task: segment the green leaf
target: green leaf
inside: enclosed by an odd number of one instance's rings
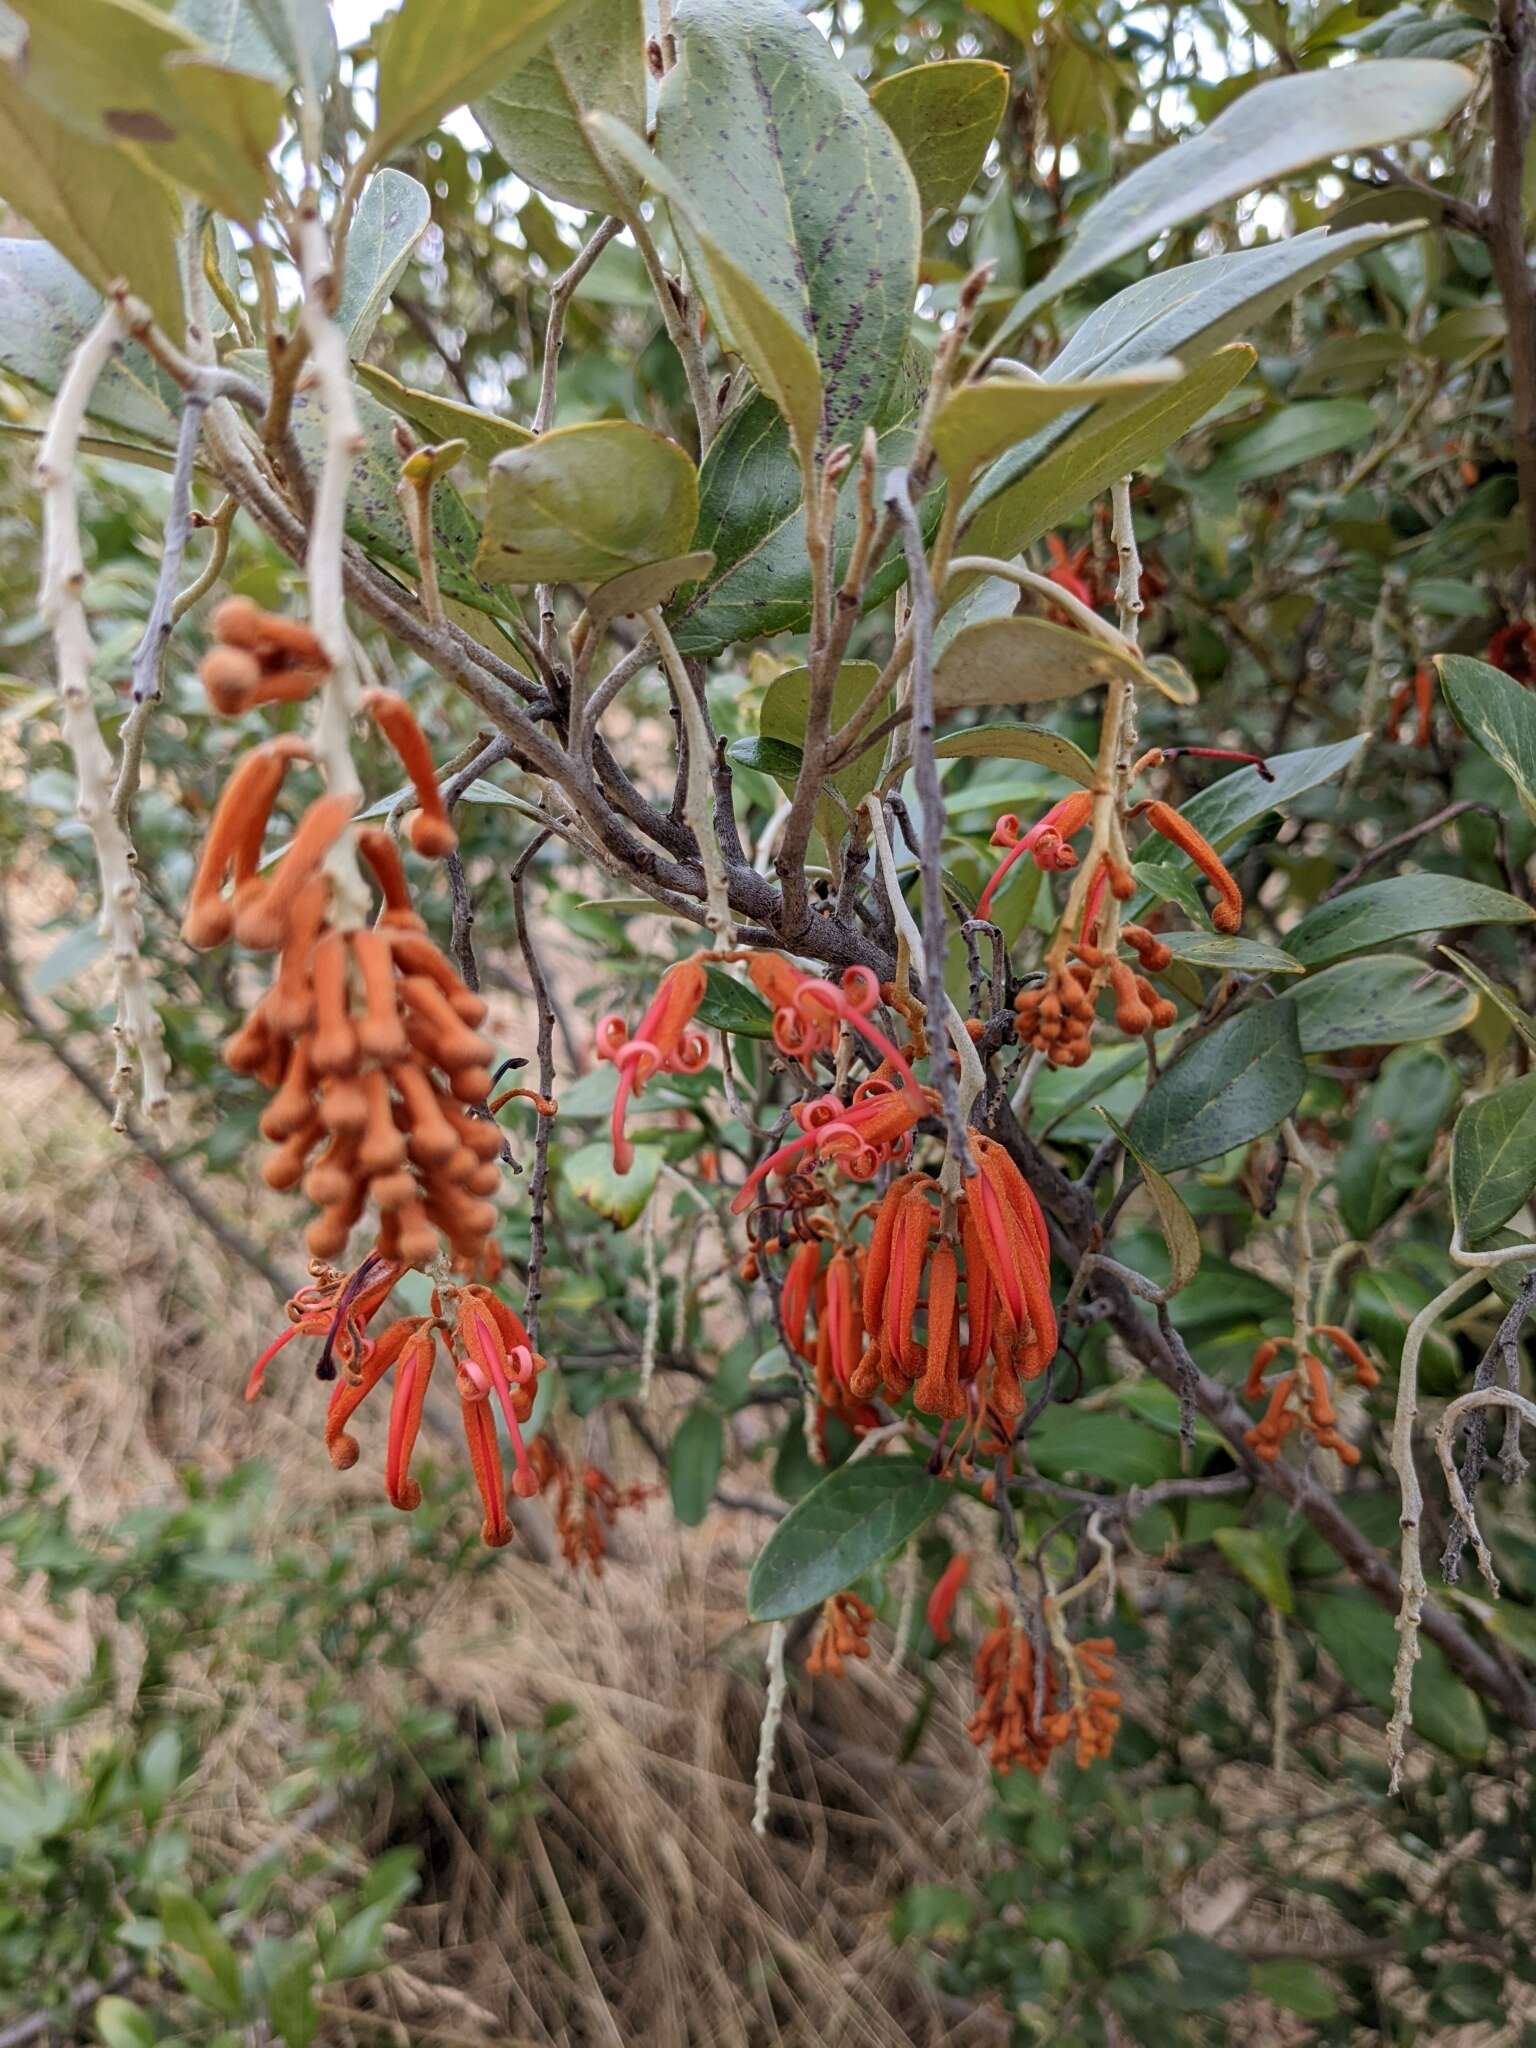
[[[175,192],[112,145],[92,142],[49,114],[19,87],[8,68],[0,63],[0,196],[84,278],[102,293],[124,276],[174,340],[182,338],[185,318],[177,245],[181,211]]]
[[[1181,813],[1218,852],[1231,845],[1262,817],[1342,773],[1365,742],[1360,736],[1330,745],[1274,756],[1266,762],[1271,779],[1265,782],[1254,767],[1245,767],[1213,783],[1181,806]],[[1192,869],[1187,857],[1171,847],[1159,855],[1166,863]],[[1288,935],[1287,950],[1296,953]]]
[[[1081,217],[1067,252],[1043,282],[1026,293],[999,330],[998,340],[1017,330],[1044,304],[1122,256],[1146,247],[1162,232],[1319,159],[1352,154],[1440,127],[1465,99],[1473,80],[1461,67],[1434,61],[1385,60],[1296,74],[1260,83],[1241,95],[1202,132],[1153,157],[1117,183]]]
[[[1278,1959],[1256,1962],[1253,1971],[1253,1991],[1272,2003],[1305,2019],[1326,2020],[1335,2016],[1339,2010],[1337,1998],[1329,1981],[1317,1967],[1301,1959]]]
[[[1178,1474],[1180,1454],[1177,1438],[1130,1416],[1102,1410],[1087,1412],[1078,1407],[1051,1405],[1036,1421],[1029,1436],[1030,1459],[1044,1477],[1060,1482],[1075,1477],[1089,1477],[1117,1486],[1149,1485]]]
[[[801,471],[784,422],[771,399],[756,396],[734,409],[713,441],[700,471],[700,519],[693,543],[716,554],[714,577],[690,594],[673,623],[674,639],[685,654],[712,655],[736,639],[804,628],[810,617],[810,580],[805,538]],[[920,397],[919,359],[913,358],[913,374],[894,390],[887,409],[877,420],[877,466],[882,473],[909,460]],[[830,549],[834,576],[841,580],[851,556],[857,523],[856,492],[846,481],[839,494]],[[898,543],[871,577],[866,606],[887,598],[906,574]],[[926,532],[937,522],[940,495],[931,492],[920,507]]]
[[[1145,1188],[1152,1205],[1170,1257],[1169,1280],[1162,1291],[1163,1299],[1170,1299],[1193,1280],[1201,1263],[1202,1248],[1198,1229],[1185,1203],[1171,1184],[1143,1157],[1129,1133],[1105,1107],[1096,1105],[1100,1114],[1140,1168]]]
[[[1212,1541],[1233,1569],[1255,1589],[1271,1608],[1281,1615],[1288,1615],[1294,1611],[1295,1600],[1283,1552],[1268,1532],[1258,1528],[1226,1527],[1212,1531]]]
[[[313,1982],[314,1960],[307,1952],[284,1971],[271,1986],[266,1995],[267,2014],[274,2031],[286,2048],[309,2048],[319,2028],[319,2015],[314,1996]]]
[[[1097,772],[1093,760],[1075,743],[1048,728],[1021,723],[980,725],[937,737],[934,750],[938,758],[1005,758],[1031,761],[1085,788],[1092,788]]]
[[[786,278],[777,294],[765,291],[709,231],[715,210],[705,195],[684,184],[626,125],[599,111],[585,118],[584,127],[615,190],[625,189],[624,166],[641,177],[667,200],[675,232],[688,250],[690,270],[720,332],[747,365],[758,384],[783,417],[802,460],[810,461],[821,430],[824,396],[819,361],[801,323],[784,310],[781,299],[798,300],[798,286]]]
[[[1389,1707],[1397,1641],[1393,1617],[1362,1590],[1307,1595],[1301,1602],[1300,1615],[1352,1688],[1375,1707]],[[1414,1669],[1411,1699],[1414,1727],[1423,1736],[1463,1761],[1476,1761],[1487,1752],[1488,1728],[1478,1696],[1452,1675],[1437,1644],[1421,1638],[1419,1660]]]
[[[552,34],[575,11],[581,0],[403,0],[403,5],[383,19],[373,34],[378,63],[376,128],[365,153],[368,163],[379,163],[434,127],[455,108],[492,91],[521,65],[537,55]]]
[[[739,739],[729,743],[726,750],[728,758],[735,764],[754,771],[771,775],[789,792],[793,790],[803,759],[803,749],[784,741],[759,736]]]
[[[1026,547],[1088,503],[1118,477],[1144,469],[1163,455],[1245,377],[1256,358],[1250,346],[1232,344],[1149,397],[1103,406],[1063,437],[1039,462],[1004,487],[1007,458],[980,480],[961,528],[962,551],[1008,557]],[[961,579],[951,579],[946,591],[957,595]]]
[[[607,626],[614,619],[665,604],[681,586],[707,576],[715,561],[708,550],[689,553],[642,565],[609,580],[588,595],[587,611],[595,629]]]
[[[1474,1248],[1502,1226],[1527,1201],[1536,1185],[1536,1075],[1526,1075],[1465,1106],[1459,1115],[1453,1133],[1450,1174],[1453,1215],[1462,1245]]]
[[[655,1190],[666,1153],[658,1146],[636,1143],[629,1173],[621,1176],[614,1171],[612,1144],[605,1140],[581,1147],[564,1162],[563,1176],[574,1193],[590,1207],[622,1229],[628,1228],[641,1214]]]
[[[1083,631],[1031,616],[985,617],[963,627],[948,641],[933,668],[934,707],[941,712],[968,707],[1047,702],[1105,685],[1118,676],[1174,695],[1166,680],[1129,652]]]
[[[1334,1182],[1344,1223],[1353,1238],[1365,1240],[1386,1222],[1420,1184],[1436,1140],[1460,1093],[1458,1072],[1442,1052],[1413,1045],[1392,1054],[1361,1101],[1334,1164]]]
[[[1254,328],[1309,284],[1344,262],[1410,230],[1402,226],[1377,223],[1337,233],[1321,230],[1158,272],[1119,292],[1084,318],[1061,353],[1045,368],[1045,381],[1091,378],[1174,355],[1189,369],[1229,341]],[[1079,416],[1067,416],[1000,458],[977,491],[977,505],[1000,495],[1033,468],[1078,422]]]
[[[1131,1121],[1129,1131],[1141,1154],[1165,1172],[1219,1156],[1270,1130],[1292,1112],[1302,1093],[1306,1077],[1292,1001],[1264,1002],[1231,1018],[1175,1061],[1151,1088]]]
[[[802,753],[809,708],[810,673],[806,667],[788,669],[774,679],[764,696],[759,715],[760,737],[790,744]],[[860,707],[881,672],[875,663],[844,662],[833,686],[831,716],[833,732]],[[885,743],[881,739],[863,750],[831,779],[851,811],[874,789],[879,778]],[[828,820],[827,831],[841,838],[842,828]],[[877,723],[888,702],[870,723]]]
[[[846,1464],[833,1471],[796,1504],[768,1540],[753,1567],[748,1586],[748,1612],[757,1622],[786,1619],[841,1591],[902,1546],[952,1498],[948,1485],[930,1476],[922,1462],[903,1456],[882,1456]]]
[[[625,421],[599,421],[555,429],[497,457],[489,468],[486,522],[476,569],[486,581],[530,585],[541,582],[601,583],[634,568],[683,553],[692,537],[698,513],[697,472],[681,446],[650,429]]]
[[[1274,974],[1295,974],[1303,971],[1301,963],[1280,949],[1258,941],[1209,931],[1175,931],[1159,932],[1158,937],[1176,957],[1194,965],[1222,972],[1234,972],[1256,977]]]
[[[354,366],[354,375],[380,403],[421,430],[433,443],[455,438],[464,439],[473,458],[488,465],[500,453],[527,445],[534,438],[526,427],[431,392],[409,387],[375,366],[360,362]]]
[[[779,396],[760,371],[739,323],[738,293],[710,291],[723,250],[803,350],[806,336],[813,348],[822,403],[814,421],[797,405],[785,413],[803,447],[857,444],[861,429],[874,420],[904,354],[916,290],[921,222],[915,183],[891,130],[845,70],[821,31],[780,0],[693,0],[677,14],[679,60],[662,83],[657,100],[656,152],[673,186],[689,197],[674,225],[707,300],[766,392]]]
[[[347,240],[342,297],[335,316],[347,339],[349,354],[355,359],[364,353],[385,307],[431,217],[431,200],[425,188],[415,179],[395,169],[383,169],[370,178],[363,189]]]
[[[475,118],[514,172],[532,187],[564,203],[602,214],[612,210],[614,192],[581,124],[583,116],[601,110],[638,133],[646,122],[645,19],[642,0],[588,0],[565,19],[544,49],[474,107]]]
[[[1404,1044],[1446,1036],[1469,1025],[1476,1012],[1478,999],[1455,976],[1430,968],[1413,956],[1387,954],[1342,962],[1320,974],[1310,975],[1292,991],[1303,1053],[1310,1055],[1364,1046]]]
[[[1316,907],[1286,935],[1287,950],[1307,965],[1316,966],[1414,934],[1472,925],[1528,923],[1536,912],[1509,894],[1457,876],[1434,873],[1403,874],[1353,889]]]
[[[772,1038],[772,1011],[752,986],[731,976],[722,967],[706,966],[706,992],[695,1014],[697,1023],[707,1028],[763,1040]]]
[[[1138,906],[1148,900],[1158,900],[1176,903],[1203,927],[1208,921],[1208,911],[1194,883],[1192,866],[1181,868],[1170,863],[1141,860],[1132,863],[1132,874],[1143,894],[1137,901]],[[1198,931],[1187,936],[1196,937],[1204,935]]]
[[[153,2048],[157,2037],[153,2023],[140,2008],[127,1999],[117,1996],[105,1996],[97,2001],[93,2015],[94,2024],[103,2048]]]
[[[1205,489],[1226,491],[1314,461],[1370,437],[1377,428],[1376,416],[1369,402],[1350,399],[1319,399],[1285,404],[1232,442],[1227,443],[1201,473],[1200,482]]]
[[[702,1402],[691,1407],[675,1434],[668,1452],[668,1477],[673,1509],[678,1522],[685,1527],[698,1527],[709,1510],[724,1459],[724,1430],[721,1416],[714,1407]]]
[[[933,449],[955,489],[963,489],[975,471],[1068,412],[1079,412],[1105,401],[1136,401],[1179,380],[1182,367],[1175,361],[1149,361],[1119,372],[1084,380],[1050,380],[1003,375],[959,387],[946,398],[933,421]]]
[[[1520,1006],[1509,992],[1496,983],[1469,957],[1443,944],[1435,949],[1453,963],[1461,975],[1475,987],[1481,996],[1508,1019],[1529,1048],[1536,1051],[1536,1021]]]
[[[23,73],[27,98],[93,144],[115,145],[149,170],[184,185],[226,217],[254,225],[263,211],[272,185],[267,158],[278,137],[284,95],[274,80],[220,65],[191,31],[155,8],[129,0],[72,0],[67,10],[44,4],[44,0],[15,0],[15,10],[28,22]]]
[[[1506,674],[1488,664],[1462,655],[1435,656],[1444,695],[1462,728],[1511,779],[1527,816],[1536,819],[1536,703],[1528,691]]]
[[[199,1960],[207,1974],[197,1973],[198,1993],[226,2018],[241,2018],[244,2008],[239,1965],[235,1952],[200,1901],[185,1891],[166,1889],[160,1894],[159,1915],[167,1940],[176,1948]],[[192,1981],[184,1965],[181,1972],[191,1987]]]
[[[874,106],[895,132],[915,179],[923,214],[955,207],[975,183],[1008,100],[1009,76],[1003,65],[976,59],[958,59],[920,65],[881,80],[870,92]]]

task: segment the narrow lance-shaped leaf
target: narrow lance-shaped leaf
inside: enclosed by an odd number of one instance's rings
[[[1015,376],[995,377],[960,386],[940,405],[931,430],[934,450],[954,489],[963,489],[975,471],[1061,415],[1108,400],[1140,398],[1151,390],[1178,381],[1182,367],[1175,361],[1152,361],[1094,379],[1030,380]]]
[[[1324,158],[1356,153],[1439,128],[1463,102],[1474,81],[1463,67],[1435,60],[1405,59],[1353,64],[1266,81],[1245,92],[1202,132],[1145,163],[1093,205],[1081,219],[1067,251],[1043,282],[1024,295],[1000,328],[996,342],[1018,330],[1044,304],[1122,256],[1147,246],[1158,234],[1275,179]]]
[[[386,169],[375,174],[364,186],[347,241],[343,292],[336,316],[354,359],[364,352],[393,290],[431,219],[431,200],[419,181],[398,170]]]
[[[1188,1208],[1171,1184],[1141,1153],[1129,1132],[1101,1105],[1098,1111],[1138,1165],[1169,1254],[1170,1268],[1168,1283],[1161,1291],[1161,1299],[1167,1300],[1187,1286],[1199,1269],[1202,1248],[1198,1230]]]

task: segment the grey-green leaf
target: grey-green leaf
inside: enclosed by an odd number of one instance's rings
[[[1200,475],[1201,486],[1210,491],[1227,491],[1319,459],[1371,437],[1377,426],[1376,416],[1370,404],[1361,399],[1327,398],[1287,403],[1221,449]]]
[[[395,169],[383,169],[369,179],[362,192],[347,242],[343,290],[336,317],[347,339],[349,354],[355,359],[364,353],[385,307],[431,217],[431,198],[417,179]]]
[[[646,117],[645,20],[642,0],[586,0],[553,35],[545,48],[472,108],[477,121],[514,172],[537,190],[565,203],[592,211],[609,211],[614,195],[581,121],[587,113],[608,112],[636,132],[643,131]]]
[[[676,225],[686,251],[697,242],[699,222],[794,331],[812,342],[823,385],[822,444],[852,443],[874,418],[904,352],[917,283],[920,219],[916,186],[892,131],[847,73],[820,30],[784,0],[684,0],[675,17],[680,55],[657,96],[656,154],[692,204]],[[707,255],[694,271],[707,281],[712,261]],[[728,308],[725,331],[741,343]]]
[[[1351,890],[1314,908],[1286,937],[1287,950],[1307,965],[1316,966],[1414,934],[1471,925],[1527,923],[1536,917],[1536,911],[1504,892],[1456,876],[1428,873],[1397,876]]]
[[[1097,1110],[1138,1165],[1169,1254],[1170,1270],[1167,1286],[1160,1293],[1165,1301],[1188,1285],[1199,1269],[1202,1249],[1198,1229],[1189,1210],[1170,1182],[1144,1157],[1128,1131],[1100,1104]]]
[[[1122,256],[1147,246],[1158,234],[1272,180],[1324,158],[1359,152],[1440,127],[1464,100],[1473,83],[1470,72],[1439,60],[1382,60],[1305,72],[1260,83],[1234,101],[1203,132],[1156,156],[1117,183],[1082,216],[1065,256],[1042,283],[1026,294],[1004,323],[999,338],[1017,330],[1039,307]]]
[[[1476,1012],[1478,999],[1456,976],[1428,967],[1417,957],[1388,954],[1341,962],[1321,973],[1310,975],[1292,991],[1303,1052],[1311,1055],[1364,1046],[1405,1044],[1443,1037],[1468,1026]]]
[[[1509,775],[1526,815],[1536,820],[1536,703],[1530,692],[1500,670],[1468,656],[1451,654],[1434,657],[1445,696],[1463,730]]]
[[[1131,1120],[1128,1133],[1142,1156],[1164,1173],[1216,1157],[1269,1131],[1291,1113],[1302,1094],[1306,1079],[1294,1007],[1290,1001],[1273,1001],[1237,1014],[1187,1051],[1155,1083]]]
[[[952,1497],[948,1485],[930,1476],[923,1463],[905,1456],[863,1459],[835,1469],[794,1506],[770,1538],[754,1564],[748,1586],[748,1611],[757,1622],[787,1619],[841,1591],[898,1549]]]
[[[433,443],[456,438],[465,440],[472,458],[486,464],[508,449],[524,446],[534,438],[528,429],[514,422],[434,393],[407,386],[377,367],[360,362],[355,365],[355,376],[380,403],[421,430]]]
[[[58,252],[41,239],[0,239],[0,291],[6,314],[0,325],[0,367],[51,394],[56,391],[75,348],[102,311],[103,298]],[[90,415],[146,442],[169,445],[174,441],[180,404],[179,389],[138,344],[129,343],[102,373],[89,399]]]
[[[486,523],[477,567],[485,581],[530,585],[541,582],[603,583],[633,568],[678,555],[687,548],[698,518],[697,474],[684,449],[661,434],[627,421],[597,421],[554,430],[497,457],[489,469]]]
[[[376,128],[366,151],[367,162],[379,163],[436,126],[452,109],[491,91],[539,52],[556,28],[577,9],[581,0],[407,0],[379,24],[373,36],[378,63]]]
[[[1475,1247],[1508,1221],[1536,1190],[1536,1075],[1526,1075],[1467,1105],[1458,1117],[1453,1135],[1450,1173],[1452,1202],[1458,1237],[1465,1246]]]
[[[935,666],[933,682],[935,708],[944,712],[962,707],[1044,703],[1106,684],[1118,675],[1172,696],[1165,679],[1129,652],[1085,632],[1029,616],[983,618],[963,628],[945,646]]]
[[[1295,974],[1303,971],[1300,963],[1281,949],[1250,939],[1207,931],[1162,931],[1157,935],[1175,956],[1194,965],[1221,972],[1234,972],[1256,977],[1274,974]]]
[[[873,104],[895,132],[914,176],[924,214],[956,206],[976,180],[1008,101],[1009,79],[1004,66],[975,58],[923,64],[883,79],[871,91]]]
[[[937,737],[934,750],[938,758],[1005,758],[1031,761],[1085,788],[1092,788],[1097,776],[1096,763],[1079,747],[1066,737],[1047,728],[1024,723],[979,725]]]

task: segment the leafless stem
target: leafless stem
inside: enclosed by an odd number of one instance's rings
[[[525,877],[529,866],[549,837],[543,832],[534,838],[518,859],[511,872],[512,904],[517,935],[534,998],[537,1020],[538,1093],[546,1102],[553,1099],[555,1083],[553,1044],[555,1019],[547,981],[530,931],[525,900]],[[529,1184],[529,1252],[523,1317],[535,1349],[538,1345],[543,1271],[546,1253],[546,1211],[549,1156],[554,1118],[538,1111],[533,1166]]]
[[[545,333],[539,396],[530,428],[535,435],[545,432],[553,422],[556,404],[558,371],[566,319],[571,299],[605,247],[622,229],[623,223],[616,215],[602,221],[569,265],[551,285]]]

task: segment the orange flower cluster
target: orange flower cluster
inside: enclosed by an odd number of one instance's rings
[[[983,1636],[976,1653],[974,1671],[979,1706],[966,1727],[970,1739],[978,1748],[989,1747],[989,1763],[1002,1776],[1020,1765],[1037,1777],[1044,1773],[1054,1747],[1058,1746],[1057,1679],[1050,1657],[1042,1650],[1038,1672],[1035,1647],[1028,1632],[998,1605],[996,1625]]]
[[[881,1392],[894,1404],[910,1392],[918,1411],[947,1421],[969,1416],[979,1424],[987,1410],[1008,1430],[1025,1409],[1024,1383],[1043,1375],[1057,1349],[1057,1325],[1050,1297],[1050,1246],[1038,1201],[1003,1147],[974,1131],[970,1140],[979,1169],[956,1201],[957,1240],[939,1229],[938,1183],[918,1172],[894,1181],[881,1203],[863,1272],[862,1318],[869,1341],[848,1385],[860,1400]]]
[[[388,1261],[425,1266],[443,1242],[462,1271],[492,1268],[501,1137],[482,1109],[491,1083],[492,1046],[478,1033],[486,1008],[434,943],[412,904],[400,853],[387,831],[357,828],[354,843],[383,900],[376,925],[343,930],[332,923],[330,861],[353,823],[353,799],[326,792],[311,800],[277,862],[262,870],[268,822],[291,769],[314,759],[305,741],[284,735],[255,747],[233,771],[212,816],[182,927],[189,944],[207,949],[231,937],[250,950],[278,956],[274,980],[224,1047],[225,1063],[274,1091],[260,1128],[275,1148],[262,1170],[269,1186],[284,1190],[300,1183],[320,1212],[307,1231],[310,1252],[323,1261],[339,1255],[370,1200],[379,1215],[377,1250]],[[426,742],[402,698],[373,689],[362,705],[392,744],[414,785],[418,805],[407,830],[417,853],[439,857],[456,844]],[[236,609],[247,660],[285,624],[247,607]]]
[[[562,1555],[573,1570],[585,1564],[594,1578],[602,1576],[608,1534],[622,1511],[636,1507],[659,1490],[640,1483],[620,1488],[604,1470],[588,1462],[579,1476],[570,1462],[554,1442],[541,1437],[529,1446],[529,1460],[542,1492],[555,1491],[554,1517]]]
[[[498,1547],[510,1541],[503,1470],[490,1404],[493,1396],[503,1415],[514,1456],[513,1492],[527,1498],[541,1489],[521,1432],[532,1411],[537,1379],[547,1363],[533,1348],[523,1321],[485,1286],[476,1284],[432,1292],[430,1314],[398,1318],[373,1338],[367,1328],[406,1269],[401,1262],[370,1253],[350,1277],[318,1262],[311,1268],[315,1285],[299,1291],[288,1304],[290,1326],[256,1360],[244,1393],[248,1402],[258,1397],[270,1359],[297,1335],[324,1335],[317,1376],[336,1380],[325,1420],[325,1443],[333,1465],[343,1471],[358,1462],[359,1446],[347,1430],[353,1414],[386,1375],[393,1373],[385,1465],[386,1493],[393,1505],[408,1512],[420,1504],[421,1488],[409,1470],[440,1342],[452,1360],[470,1461],[484,1510],[483,1540]]]
[[[1339,1436],[1328,1376],[1322,1360],[1309,1350],[1302,1355],[1299,1364],[1267,1384],[1263,1376],[1282,1348],[1295,1349],[1293,1338],[1271,1338],[1261,1343],[1254,1353],[1243,1391],[1244,1400],[1257,1401],[1269,1397],[1262,1420],[1244,1433],[1244,1439],[1264,1462],[1275,1462],[1286,1439],[1298,1426],[1309,1432],[1321,1448],[1333,1450],[1347,1467],[1358,1465],[1362,1456],[1358,1448]],[[1338,1325],[1317,1325],[1312,1336],[1326,1338],[1350,1369],[1354,1384],[1369,1390],[1380,1382],[1378,1370],[1354,1338]]]
[[[1078,1666],[1081,1692],[1067,1711],[1055,1717],[1052,1731],[1062,1743],[1071,1735],[1076,1735],[1076,1761],[1080,1769],[1109,1757],[1120,1722],[1121,1693],[1115,1687],[1113,1665],[1115,1646],[1109,1637],[1083,1639],[1072,1646],[1072,1654]]]
[[[834,1243],[830,1258],[823,1264],[826,1224],[805,1219],[811,1233],[799,1244],[788,1263],[780,1295],[780,1321],[786,1345],[815,1372],[819,1429],[828,1413],[836,1414],[858,1432],[877,1425],[877,1411],[851,1393],[851,1382],[863,1350],[860,1309],[866,1254],[862,1245]]]
[[[806,1660],[805,1669],[809,1675],[824,1674],[838,1679],[845,1675],[845,1658],[864,1660],[870,1656],[869,1631],[874,1618],[874,1609],[855,1594],[843,1592],[831,1597],[824,1603],[816,1637]]]
[[[300,701],[308,697],[330,672],[331,664],[314,632],[305,624],[263,611],[249,598],[231,597],[216,607],[210,623],[217,643],[201,664],[201,677],[213,709],[228,716],[242,713],[258,705]]]
[[[1114,1644],[1110,1638],[1089,1638],[1070,1646],[1076,1668],[1070,1703],[1058,1708],[1058,1678],[1048,1649],[1037,1649],[1027,1630],[1009,1617],[999,1604],[996,1626],[985,1634],[978,1648],[974,1667],[979,1707],[967,1727],[971,1741],[979,1747],[990,1744],[989,1763],[1002,1776],[1020,1764],[1035,1776],[1043,1774],[1053,1752],[1075,1738],[1078,1768],[1109,1757],[1119,1725],[1121,1696],[1114,1684]]]
[[[1118,925],[1113,946],[1100,942],[1106,895],[1124,903],[1136,894],[1135,877],[1116,859],[1107,853],[1099,859],[1085,893],[1075,934],[1064,923],[1047,955],[1045,983],[1019,991],[1014,1000],[1017,1036],[1056,1066],[1081,1067],[1090,1056],[1093,1022],[1102,995],[1111,995],[1117,1027],[1131,1037],[1166,1028],[1177,1018],[1176,1005],[1153,988],[1148,977],[1163,974],[1172,963],[1172,951],[1154,933],[1137,923]],[[1237,883],[1208,842],[1181,814],[1158,800],[1138,804],[1130,815],[1143,817],[1156,832],[1187,853],[1218,894],[1211,921],[1217,930],[1231,935],[1240,928],[1244,905]],[[1016,828],[1003,842],[1013,849],[988,884],[984,904],[1011,862],[1027,844],[1050,855],[1041,865],[1076,865],[1070,848],[1055,849],[1065,830],[1081,830],[1093,800],[1084,794],[1062,800],[1028,833],[1017,835],[1017,820],[1004,816],[998,828]],[[1136,957],[1135,968],[1119,955],[1122,941]],[[1154,751],[1135,770],[1166,758]],[[1222,750],[1183,749],[1187,752],[1215,753]]]

